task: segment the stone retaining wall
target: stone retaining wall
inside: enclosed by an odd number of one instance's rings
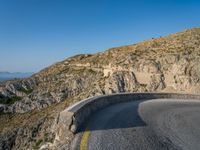
[[[87,121],[89,118],[94,112],[113,104],[118,103],[132,101],[140,100],[157,99],[163,98],[176,99],[200,99],[200,95],[183,94],[171,93],[124,93],[120,94],[106,95],[94,97],[83,100],[66,109],[60,113],[60,116],[58,122],[58,129],[56,137],[57,141],[61,140],[63,141],[69,134],[74,133],[74,134],[80,131],[85,121]]]

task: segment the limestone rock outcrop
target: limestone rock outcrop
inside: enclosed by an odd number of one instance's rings
[[[96,95],[124,92],[151,92],[155,91],[178,92],[191,93],[200,94],[200,28],[194,28],[164,37],[156,38],[136,44],[108,49],[107,51],[91,55],[89,54],[81,54],[66,59],[40,71],[29,78],[17,80],[8,81],[0,83],[0,112],[6,116],[5,113],[16,115],[21,115],[34,112],[32,111],[42,111],[50,107],[59,104],[63,102],[69,102],[70,105],[75,102],[74,97],[76,101]],[[13,145],[13,147],[18,148],[20,139],[26,140],[20,136],[23,136],[30,132],[32,132],[33,128],[28,128],[31,130],[23,131],[19,130],[19,129],[4,133],[0,138],[0,149],[5,145]],[[12,140],[14,144],[11,143],[7,144],[5,143]],[[28,146],[22,144],[25,148],[31,148]],[[1,138],[5,135],[6,138]]]

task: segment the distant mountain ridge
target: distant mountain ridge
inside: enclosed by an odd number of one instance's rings
[[[0,81],[8,80],[18,78],[24,78],[29,77],[34,73],[30,72],[24,72],[26,73],[20,72],[8,72],[4,71],[6,72],[0,71]]]

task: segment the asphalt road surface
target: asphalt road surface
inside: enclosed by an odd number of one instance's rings
[[[92,115],[86,126],[87,126],[84,130],[76,134],[75,138],[72,143],[71,148],[73,150],[133,150],[173,150],[177,149],[190,150],[200,150],[200,101],[196,100],[187,100],[165,99],[156,99],[158,100],[139,101],[135,101],[123,103],[119,103],[105,108],[99,111]]]

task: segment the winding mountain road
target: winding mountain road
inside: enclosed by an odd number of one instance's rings
[[[136,101],[121,103],[116,104],[105,108],[97,112],[91,116],[84,130],[76,134],[75,138],[72,143],[71,148],[73,150],[142,150],[173,150],[177,149],[190,150],[196,150],[200,149],[200,101],[196,100],[187,100],[165,99],[155,99],[157,100],[140,101]]]

